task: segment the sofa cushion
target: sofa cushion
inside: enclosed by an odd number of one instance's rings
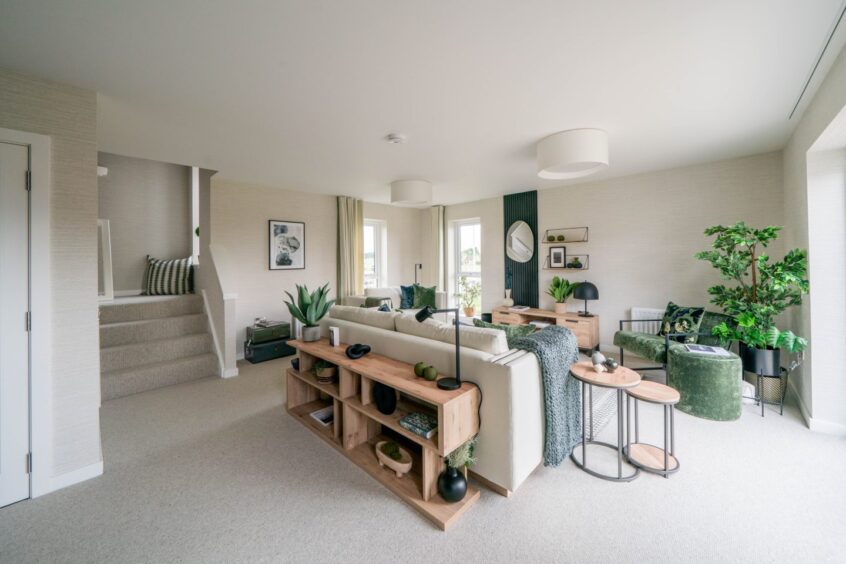
[[[622,348],[648,360],[664,364],[667,362],[664,337],[650,334],[630,331],[617,331],[614,336],[614,345]],[[683,347],[683,345],[671,342],[670,347]]]
[[[451,344],[455,343],[455,325],[442,323],[433,319],[429,319],[424,322],[418,322],[414,315],[398,315],[395,322],[397,332]],[[460,330],[460,344],[462,348],[469,348],[496,355],[506,353],[509,349],[505,332],[501,330],[480,328],[461,325]]]
[[[392,331],[396,330],[395,319],[401,314],[394,312],[383,312],[376,309],[372,309],[349,306],[341,306],[335,305],[330,309],[329,314],[330,318],[340,319],[388,330]]]
[[[386,303],[390,311],[392,304],[392,299],[389,297],[380,297],[366,296],[364,304],[360,307],[373,308],[377,308]]]
[[[436,308],[436,287],[426,287],[416,284],[413,287],[414,296],[413,299],[413,308],[421,309],[427,306],[434,308]]]
[[[400,307],[401,301],[400,288],[396,287],[383,287],[379,288],[366,288],[363,293],[366,297],[389,298],[391,299],[391,307],[396,308]]]
[[[705,311],[703,307],[691,307],[679,306],[671,301],[667,305],[658,335],[662,336],[673,333],[698,333]],[[688,336],[672,337],[671,340],[688,343],[697,343],[697,335]]]
[[[408,286],[400,286],[400,302],[398,306],[401,309],[410,309],[414,307],[414,297],[415,293],[413,284]]]
[[[517,339],[527,336],[533,333],[537,330],[535,326],[531,325],[520,325],[498,324],[490,323],[474,318],[473,321],[475,327],[493,329],[498,329],[504,331],[509,348],[510,349],[514,348],[512,342]]]

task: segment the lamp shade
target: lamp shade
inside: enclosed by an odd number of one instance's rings
[[[595,300],[599,299],[599,295],[597,287],[592,283],[584,281],[578,284],[573,294],[576,299],[583,300]]]
[[[567,179],[576,178],[592,174],[608,166],[609,161],[608,140],[607,132],[600,129],[574,129],[553,134],[541,140],[537,145],[537,173],[540,178],[549,179]]]
[[[423,180],[399,180],[391,183],[391,202],[393,205],[408,206],[425,206],[430,204],[432,200],[432,185],[429,181]]]

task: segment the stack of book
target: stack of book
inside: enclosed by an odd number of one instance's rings
[[[401,418],[399,422],[400,426],[424,438],[429,439],[433,437],[437,431],[437,419],[430,414],[419,412],[412,412]]]

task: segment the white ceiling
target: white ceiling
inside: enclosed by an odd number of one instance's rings
[[[387,201],[391,180],[418,176],[434,182],[436,203],[452,203],[524,190],[562,185],[563,181],[542,181],[535,175],[534,144],[542,137],[563,129],[598,126],[610,132],[611,166],[596,178],[618,176],[781,149],[798,118],[787,118],[840,9],[842,0],[550,0],[546,1],[324,0],[102,0],[74,1],[0,0],[0,66],[99,91],[99,141],[101,151],[215,168],[224,179],[323,193],[356,195],[371,201]],[[382,140],[389,131],[408,135],[406,145],[389,145]]]

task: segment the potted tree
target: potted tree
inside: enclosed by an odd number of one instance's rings
[[[789,250],[782,260],[771,262],[764,249],[777,238],[781,227],[773,226],[757,229],[740,222],[730,226],[715,226],[705,229],[705,236],[717,236],[711,245],[713,250],[696,253],[696,258],[707,261],[718,270],[723,278],[738,283],[733,287],[718,285],[707,289],[713,303],[735,318],[736,326],[723,323],[713,328],[713,333],[725,340],[738,340],[744,370],[758,374],[779,375],[781,349],[792,353],[801,353],[807,346],[807,341],[788,330],[782,331],[774,324],[774,318],[791,306],[801,304],[802,295],[809,292],[806,251],[799,249]]]
[[[328,284],[324,285],[310,294],[306,286],[296,285],[298,297],[297,301],[290,293],[285,291],[291,301],[285,301],[289,311],[293,317],[303,324],[302,340],[308,342],[320,340],[320,331],[318,323],[328,312],[335,300],[328,300]]]
[[[458,296],[465,315],[467,317],[473,317],[475,313],[475,308],[480,299],[481,293],[481,286],[478,282],[469,280],[465,275],[459,278],[459,291]]]
[[[579,284],[579,282],[571,283],[566,279],[555,276],[550,283],[546,293],[552,297],[555,302],[554,309],[556,313],[566,313],[566,301],[573,293],[576,288]]]

